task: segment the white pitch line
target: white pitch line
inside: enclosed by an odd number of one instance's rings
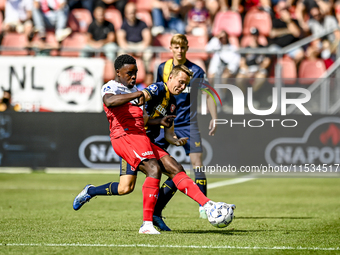
[[[188,245],[163,245],[141,244],[91,244],[69,243],[71,244],[64,243],[60,244],[44,243],[41,244],[37,243],[10,243],[6,244],[4,243],[0,243],[0,246],[39,246],[44,247],[42,246],[51,247],[126,247],[126,248],[130,247],[153,248],[177,248],[200,249],[233,249],[256,250],[318,250],[331,251],[335,250],[336,251],[340,250],[340,247],[300,247],[281,246],[267,247],[263,247],[253,246],[255,247],[247,246],[210,246]]]
[[[215,183],[208,184],[207,188],[208,190],[224,186],[226,186],[241,183],[242,183],[256,179],[255,177],[245,177],[243,178],[239,178],[228,180],[217,182],[213,182]],[[16,186],[2,186],[1,188],[0,186],[0,190],[20,190],[24,189],[33,190],[68,190],[72,191],[75,190],[79,190],[78,188],[64,187],[56,187],[52,186],[42,187],[32,187],[24,188]]]
[[[29,187],[11,186],[2,186],[1,188],[0,186],[0,190],[59,190],[76,191],[77,189],[77,191],[81,190],[79,188],[63,187],[50,187],[52,186],[44,187]]]
[[[210,184],[208,183],[207,187],[208,191],[210,189],[218,188],[219,187],[231,185],[235,184],[242,183],[256,179],[255,177],[246,177],[242,178],[239,178],[228,180],[212,183]]]

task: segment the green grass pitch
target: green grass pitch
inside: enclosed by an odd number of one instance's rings
[[[154,236],[137,234],[142,221],[142,198],[141,187],[145,176],[139,175],[135,191],[127,196],[98,197],[93,199],[77,212],[72,209],[73,199],[87,183],[98,185],[118,180],[118,174],[55,174],[33,173],[31,174],[0,174],[0,254],[209,254],[340,254],[340,178],[290,178],[261,178],[238,184],[208,190],[208,197],[214,201],[222,201],[236,204],[235,218],[231,225],[224,229],[213,228],[207,220],[198,219],[198,207],[196,203],[179,192],[175,196],[164,211],[165,221],[174,230]],[[226,179],[210,178],[209,183],[218,182]]]

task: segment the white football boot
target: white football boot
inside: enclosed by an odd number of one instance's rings
[[[160,232],[155,229],[153,225],[153,222],[151,221],[144,221],[139,231],[140,234],[160,234]]]

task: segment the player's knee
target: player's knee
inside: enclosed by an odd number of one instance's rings
[[[146,173],[147,171],[147,176],[150,177],[158,179],[162,178],[161,177],[161,170],[159,165],[156,159],[152,159],[146,162],[145,161]]]
[[[133,192],[134,188],[134,185],[130,185],[132,186],[127,186],[123,187],[121,191],[122,191],[123,194],[128,194],[132,192]]]
[[[119,185],[118,190],[119,195],[125,195],[130,193],[133,192],[135,186],[134,183],[133,184],[123,185]]]
[[[173,160],[170,162],[172,163],[165,166],[166,170],[170,175],[174,176],[179,173],[182,172],[186,173],[185,172],[185,171],[182,165],[177,162],[178,161]]]

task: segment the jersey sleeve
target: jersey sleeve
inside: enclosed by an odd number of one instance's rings
[[[112,94],[116,95],[117,93],[118,88],[116,84],[117,83],[109,82],[105,84],[104,84],[101,89],[101,94],[103,98],[104,96],[104,95],[108,94]]]
[[[148,86],[148,87],[143,90],[144,91],[145,91],[150,95],[151,99],[157,98],[160,94],[162,90],[162,87],[158,85],[160,84],[155,83]]]
[[[157,75],[156,83],[157,82],[162,82],[163,80],[163,74],[164,64],[160,64],[158,68]]]
[[[200,68],[194,73],[192,80],[193,83],[200,88],[205,89],[209,89],[208,87],[210,86],[209,82],[204,71]]]

